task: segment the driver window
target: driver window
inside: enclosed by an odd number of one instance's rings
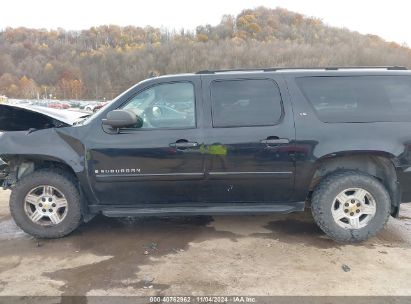
[[[123,108],[132,111],[141,118],[140,125],[142,124],[141,129],[172,128],[194,128],[196,124],[195,121],[195,101],[194,88],[191,83],[184,82],[180,83],[170,83],[157,85],[141,92],[131,99]]]

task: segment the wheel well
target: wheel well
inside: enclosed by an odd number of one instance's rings
[[[310,185],[310,197],[311,194],[324,177],[336,171],[343,170],[354,170],[366,173],[378,179],[386,188],[391,198],[392,210],[391,214],[394,216],[398,215],[400,200],[400,193],[398,185],[396,171],[392,162],[389,158],[378,156],[358,155],[360,156],[342,156],[329,159],[325,159],[318,161],[317,166]]]
[[[18,156],[6,156],[5,158],[8,164],[9,174],[7,178],[10,188],[16,182],[23,177],[31,173],[42,169],[59,170],[69,174],[71,178],[76,181],[76,186],[78,180],[76,175],[74,171],[71,167],[64,163],[60,161],[55,160],[34,158]]]
[[[77,177],[75,173],[71,167],[64,163],[55,161],[38,161],[36,162],[35,163],[35,170],[45,169],[49,169],[54,170],[52,169],[61,170],[65,172],[68,173],[77,181]]]
[[[47,169],[59,172],[72,179],[73,184],[77,187],[81,197],[81,203],[83,220],[87,222],[93,218],[93,214],[89,214],[88,203],[82,192],[82,188],[75,172],[70,166],[60,161],[47,159],[25,157],[8,155],[4,157],[8,164],[9,173],[3,183],[3,189],[12,189],[19,179],[35,171]]]

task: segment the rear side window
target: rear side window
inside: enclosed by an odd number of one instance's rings
[[[324,122],[336,123],[339,122],[358,122],[411,121],[411,76],[362,76],[344,77],[307,77],[297,78],[296,82],[306,99],[311,103],[320,119]]]
[[[274,81],[266,79],[258,80],[234,80],[214,81],[211,85],[212,114],[214,127],[229,127],[252,126],[261,126],[277,124],[281,118],[282,114],[282,105],[280,92],[278,86]]]

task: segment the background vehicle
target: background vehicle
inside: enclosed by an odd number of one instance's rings
[[[57,101],[53,102],[49,102],[47,106],[51,108],[58,109],[66,109],[70,108],[70,105],[67,103],[60,101]]]
[[[22,229],[36,237],[59,237],[70,233],[82,222],[99,213],[109,216],[122,216],[216,214],[248,214],[301,211],[310,206],[315,220],[321,229],[336,241],[353,242],[365,240],[382,229],[390,215],[397,217],[400,203],[411,201],[410,177],[411,117],[411,73],[400,67],[382,68],[354,68],[280,69],[209,71],[148,79],[129,89],[97,113],[75,125],[36,113],[14,111],[9,107],[0,117],[0,156],[8,165],[3,187],[12,189],[10,204],[13,217]],[[25,116],[25,125],[9,124],[16,116]]]
[[[94,112],[96,111],[95,108],[99,109],[101,103],[100,103],[96,101],[93,101],[85,103],[80,107],[86,111],[90,112]]]
[[[94,107],[94,105],[91,105],[89,104],[84,106],[84,110],[91,112],[93,111]]]
[[[102,102],[98,104],[91,110],[94,112],[96,112],[101,109],[109,103],[107,102]]]

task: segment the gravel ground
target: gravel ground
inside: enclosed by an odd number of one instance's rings
[[[289,215],[193,217],[171,218],[119,219],[97,217],[66,238],[54,240],[37,240],[27,235],[17,228],[10,216],[8,206],[9,191],[0,191],[0,295],[145,295],[359,295],[411,295],[410,279],[411,273],[411,204],[402,206],[400,219],[390,219],[386,229],[376,237],[364,243],[356,245],[343,245],[331,241],[317,228],[308,212]]]

